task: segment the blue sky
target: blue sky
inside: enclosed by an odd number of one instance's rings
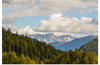
[[[30,27],[34,29],[38,27],[41,20],[47,20],[48,18],[48,16],[44,16],[38,15],[40,16],[28,16],[17,18],[16,19],[17,22],[13,23],[15,25],[19,27],[23,27],[22,28],[28,25],[30,25]],[[24,23],[23,24],[23,22],[24,22]]]

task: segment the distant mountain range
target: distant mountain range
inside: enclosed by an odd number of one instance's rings
[[[77,48],[78,49],[83,45],[89,42],[90,41],[95,39],[96,38],[98,37],[96,36],[87,36],[85,37],[77,38],[69,42],[64,42],[66,43],[62,42],[53,42],[49,44],[53,45],[56,49],[59,49],[65,51],[72,50],[70,49],[75,50]]]
[[[90,35],[85,37],[77,38],[71,37],[73,36],[66,34],[68,35],[57,36],[51,33],[52,34],[39,34],[27,35],[33,39],[34,38],[40,41],[43,41],[47,43],[48,44],[49,42],[52,46],[53,44],[53,48],[54,47],[57,49],[64,50],[62,51],[67,51],[71,49],[74,50],[77,48],[78,49],[83,45],[84,45],[89,42],[93,40],[99,36],[94,36]]]
[[[58,42],[69,42],[73,40],[74,39],[76,39],[70,35],[67,35],[57,36],[51,33],[52,34],[37,34],[33,35],[35,34],[31,35],[28,35],[29,37],[34,38],[40,41],[43,41],[47,43]]]

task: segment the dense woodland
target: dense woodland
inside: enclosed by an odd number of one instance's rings
[[[88,50],[93,52],[98,53],[98,38],[97,38],[93,40],[84,45],[80,47],[79,51],[84,51]]]
[[[10,32],[10,29],[9,29],[6,31],[3,27],[2,30],[2,49],[3,47],[2,52],[2,63],[5,64],[81,64],[79,63],[86,64],[97,64],[98,62],[98,58],[97,54],[89,51],[79,52],[77,48],[75,51],[70,50],[68,51],[63,51],[55,49],[52,45],[48,44],[44,43],[46,42],[41,42],[35,39],[32,40],[31,38],[26,36],[15,34]]]

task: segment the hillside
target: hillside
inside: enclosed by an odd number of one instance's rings
[[[57,49],[59,49],[65,51],[69,51],[70,49],[75,50],[77,48],[78,49],[83,45],[96,38],[98,37],[96,36],[87,36],[85,37],[77,38],[69,42],[64,42],[66,43],[62,42],[63,43],[59,42],[55,42],[50,44],[52,45]]]
[[[89,51],[85,51],[82,53],[79,52],[77,48],[75,51],[70,50],[67,52],[59,50],[56,50],[52,45],[44,43],[45,42],[41,42],[35,39],[32,40],[30,37],[25,36],[11,33],[9,28],[7,31],[3,28],[2,29],[2,63],[5,64],[97,64],[98,62],[98,58],[97,54],[93,53]]]
[[[82,51],[88,50],[93,52],[98,53],[98,38],[97,38],[93,40],[82,46],[81,46],[79,50]]]

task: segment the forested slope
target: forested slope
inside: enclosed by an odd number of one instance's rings
[[[82,46],[81,46],[79,50],[81,51],[85,51],[88,50],[93,52],[98,53],[98,38],[97,38],[93,40]]]
[[[44,64],[42,63],[49,64],[73,64],[73,63],[80,64],[80,63],[85,64],[83,63],[87,64],[85,63],[90,64],[97,64],[98,62],[98,58],[97,54],[93,53],[89,51],[84,51],[86,52],[81,53],[76,49],[75,51],[69,50],[67,53],[67,51],[65,52],[60,50],[56,50],[52,45],[47,45],[46,43],[38,41],[39,40],[33,39],[33,40],[30,38],[26,36],[15,34],[11,33],[9,29],[6,31],[3,27],[2,29],[2,63],[5,64]]]

